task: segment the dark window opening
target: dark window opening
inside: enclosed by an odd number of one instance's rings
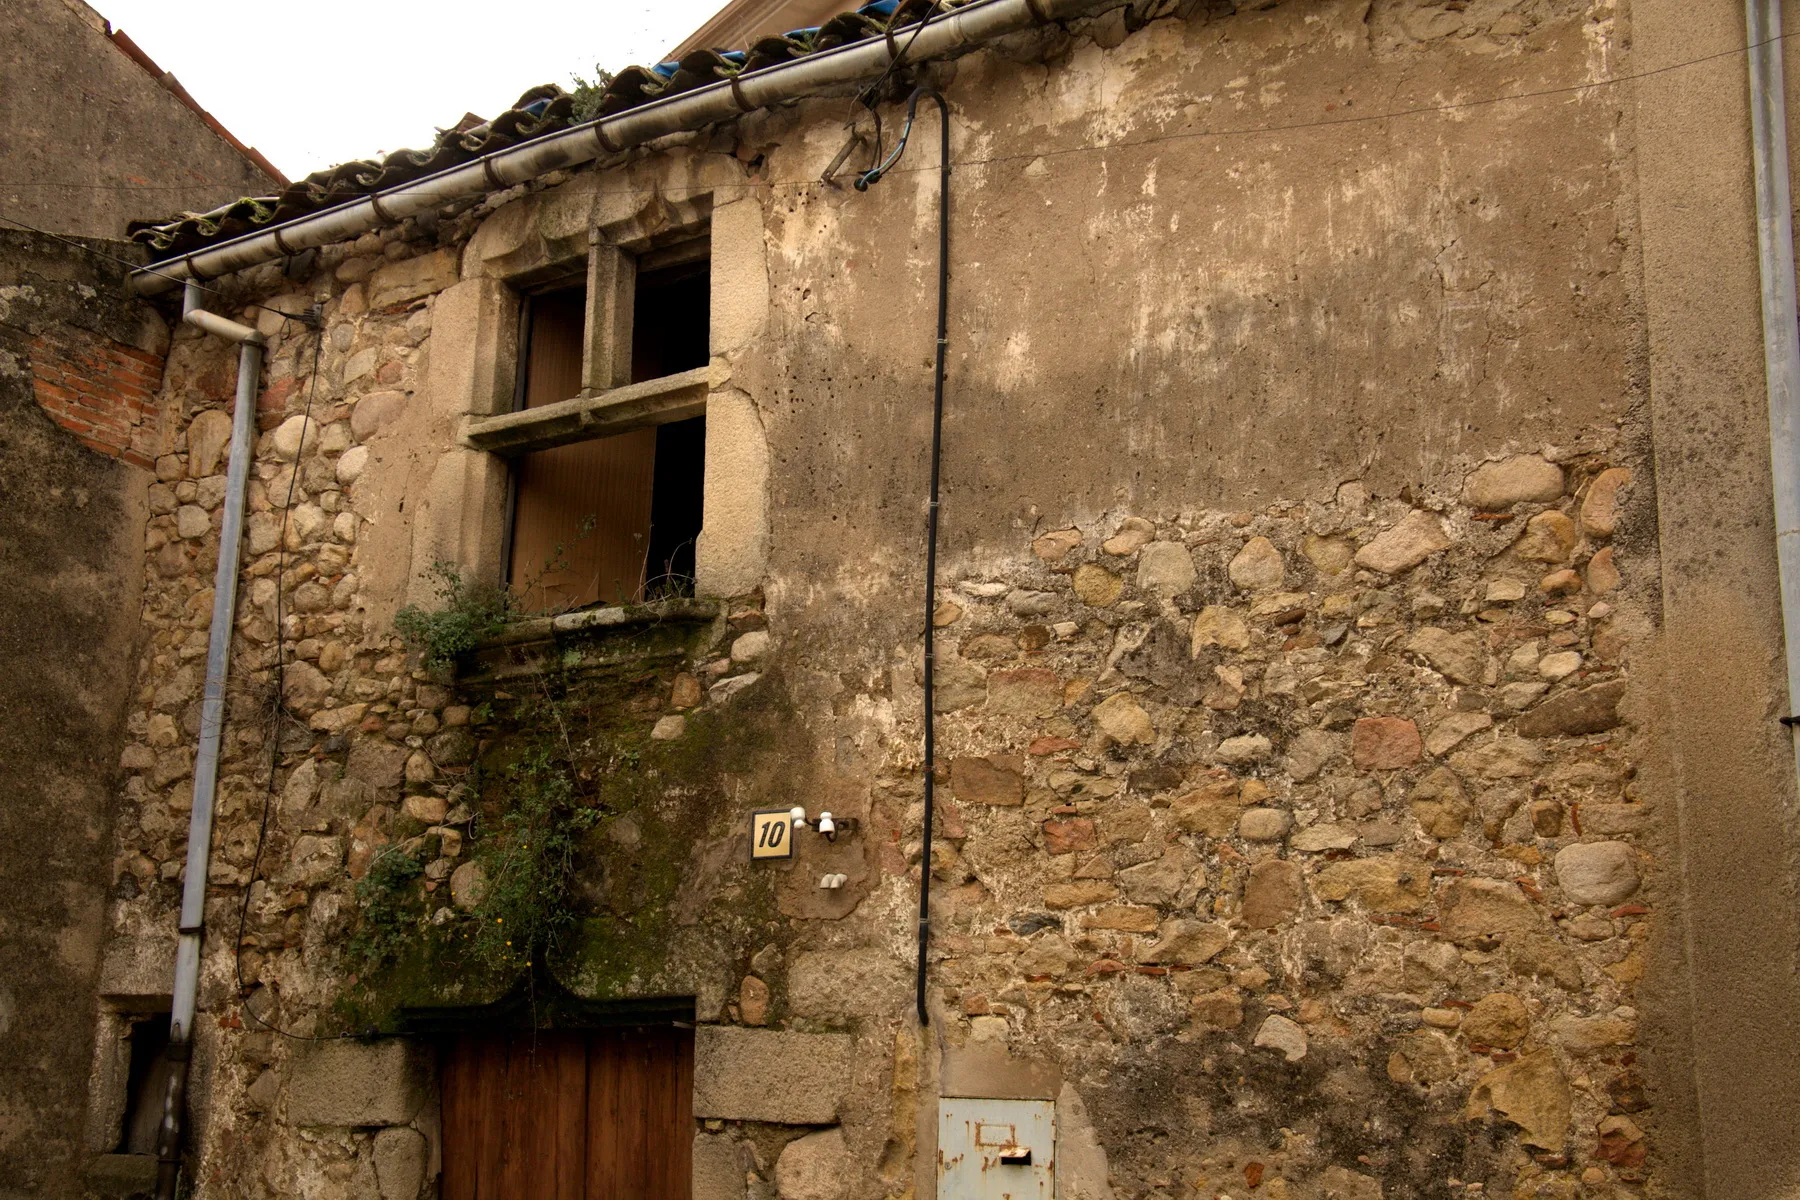
[[[705,417],[695,418],[519,456],[513,474],[513,517],[507,554],[509,580],[529,609],[565,610],[598,603],[615,604],[693,594],[696,544],[703,521]],[[633,302],[631,357],[633,383],[651,380],[706,366],[709,360],[710,274],[705,240],[644,254],[639,260]],[[518,408],[531,408],[568,399],[580,392],[583,342],[588,306],[586,289],[574,286],[527,296],[522,317]]]
[[[702,259],[639,270],[633,309],[632,382],[642,382],[706,366],[710,356],[710,260]]]
[[[521,347],[525,350],[514,407],[524,409],[574,398],[582,388],[581,372],[587,311],[587,288],[576,285],[526,296],[522,305]]]
[[[169,1014],[163,1013],[135,1022],[129,1035],[130,1057],[124,1119],[118,1153],[154,1155],[172,1065],[168,1056],[170,1039]]]
[[[656,427],[654,478],[645,600],[693,594],[697,537],[702,529],[705,449],[705,417],[701,416]]]

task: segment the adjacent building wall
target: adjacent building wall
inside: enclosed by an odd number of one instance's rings
[[[0,236],[0,594],[0,843],[0,1189],[8,1198],[76,1196],[88,1149],[84,1134],[97,991],[110,901],[118,898],[112,855],[126,704],[135,679],[148,469],[156,423],[142,424],[148,399],[160,386],[167,330],[147,305],[128,297],[121,266],[59,242],[5,230]],[[96,242],[98,252],[129,255],[130,246]]]
[[[1664,637],[1653,663],[1656,682],[1646,715],[1657,727],[1656,786],[1674,811],[1660,842],[1683,923],[1665,926],[1662,959],[1651,974],[1667,1024],[1654,1037],[1652,1062],[1671,1085],[1692,1072],[1692,1101],[1664,1124],[1691,1194],[1711,1197],[1792,1195],[1800,1161],[1782,1132],[1800,1100],[1800,1003],[1794,993],[1800,914],[1795,905],[1794,736],[1779,720],[1795,711],[1786,690],[1773,517],[1747,79],[1742,5],[1711,8],[1638,0],[1633,36],[1640,71],[1716,54],[1706,65],[1644,80],[1636,104],[1650,418],[1654,435]],[[1786,60],[1792,122],[1796,59]],[[1794,30],[1800,7],[1785,5],[1786,28]]]
[[[535,980],[596,1004],[691,996],[697,1017],[696,1196],[853,1200],[933,1194],[937,1097],[995,1095],[1056,1101],[1062,1197],[1779,1197],[1789,1171],[1777,1148],[1750,1162],[1727,1086],[1736,1071],[1772,1120],[1784,1110],[1782,1072],[1745,1073],[1739,1021],[1779,1041],[1787,953],[1750,946],[1748,931],[1784,929],[1779,736],[1779,635],[1766,539],[1748,226],[1710,243],[1719,270],[1685,274],[1689,159],[1741,203],[1734,76],[1665,40],[1636,51],[1626,9],[1578,4],[1316,3],[1140,22],[1121,12],[964,58],[939,76],[954,109],[953,267],[938,624],[940,796],[928,1028],[910,1016],[922,808],[920,650],[936,235],[931,117],[899,170],[866,194],[815,182],[843,140],[841,99],[818,100],[327,250],[304,282],[267,265],[223,283],[219,306],[271,336],[213,874],[216,902],[203,982],[200,1194],[430,1195],[435,1131],[421,1041],[311,1049],[256,1029],[262,1019],[307,1036],[405,1022],[506,994],[458,951],[523,753],[549,745],[596,816],[582,844],[572,931]],[[504,284],[608,231],[666,229],[710,210],[719,312],[710,385],[735,528],[752,532],[720,606],[617,616],[615,635],[529,627],[457,683],[423,668],[391,624],[439,556],[491,573],[498,465],[457,441],[463,423],[500,405],[511,345]],[[184,429],[158,461],[124,839],[138,889],[112,906],[115,947],[153,946],[172,923],[185,827],[180,766],[218,522],[205,445],[227,402],[230,347],[179,334],[160,401]],[[744,861],[748,812],[797,804],[855,817],[859,830],[779,866]],[[398,902],[406,972],[352,957],[369,895]],[[279,727],[264,719],[278,633],[292,652]],[[326,306],[318,337],[243,305]],[[372,893],[371,864],[405,854],[421,874]],[[1655,66],[1697,109],[1615,78]],[[1715,616],[1730,615],[1732,683],[1714,679]],[[1754,884],[1731,880],[1730,844],[1757,840]],[[1742,320],[1710,331],[1716,288]]]
[[[173,79],[135,49],[116,41],[105,19],[79,0],[10,0],[0,15],[0,87],[8,99],[0,113],[1,214],[50,232],[105,238],[123,238],[129,220],[186,210],[205,211],[243,196],[270,195],[286,182],[268,162],[233,139]]]

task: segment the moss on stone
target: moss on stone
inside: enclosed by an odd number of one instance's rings
[[[363,974],[338,1005],[347,1029],[402,1029],[408,1014],[498,1003],[538,958],[561,986],[582,999],[606,1000],[693,993],[706,963],[737,960],[742,945],[779,917],[772,874],[750,871],[747,854],[725,853],[741,819],[742,778],[779,771],[802,747],[804,736],[776,676],[732,698],[728,707],[691,710],[681,738],[651,740],[650,729],[666,711],[674,675],[699,647],[705,626],[637,625],[560,649],[580,664],[572,669],[545,669],[541,660],[525,674],[464,684],[465,697],[491,713],[473,780],[477,810],[467,849],[474,861],[491,865],[504,848],[506,817],[528,801],[519,791],[547,761],[567,776],[568,796],[561,804],[577,852],[562,885],[543,888],[541,919],[513,958],[470,950],[484,935],[480,914],[461,914]],[[419,897],[421,926],[428,909],[450,902],[443,890]],[[694,929],[699,908],[706,910],[705,930]],[[706,894],[687,894],[683,917],[684,883]]]

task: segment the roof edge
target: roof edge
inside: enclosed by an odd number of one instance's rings
[[[841,6],[830,0],[731,0],[665,56],[670,60],[678,60],[696,50],[747,45],[757,36],[756,30],[770,26],[772,21],[782,26],[777,32],[819,23],[837,12]],[[776,19],[789,12],[794,19]]]
[[[212,279],[391,225],[452,200],[498,192],[549,173],[621,154],[662,137],[730,122],[752,112],[876,77],[891,68],[896,54],[910,51],[913,64],[955,56],[1014,33],[1122,7],[1133,0],[973,0],[925,19],[901,44],[881,32],[637,105],[610,115],[527,138],[429,173],[407,178],[388,187],[334,199],[332,205],[158,260],[154,265],[133,272],[130,283],[142,295],[155,295],[191,279]],[[268,206],[269,202],[245,200],[240,204]]]
[[[288,186],[291,181],[256,149],[243,143],[197,102],[173,74],[164,70],[122,30],[114,29],[108,36],[113,45],[154,78],[160,85],[199,117],[204,124],[254,166],[283,187]]]

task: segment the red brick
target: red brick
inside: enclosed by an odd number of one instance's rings
[[[263,391],[258,402],[258,407],[265,410],[275,410],[284,409],[288,398],[295,389],[295,379],[291,377],[270,383]]]
[[[28,342],[36,399],[56,423],[96,450],[146,468],[153,465],[156,443],[156,390],[161,384],[163,357],[80,331],[65,331],[54,341],[38,336]]]
[[[164,362],[163,357],[134,347],[115,343],[114,348],[116,352],[127,358],[144,363],[160,375]]]

